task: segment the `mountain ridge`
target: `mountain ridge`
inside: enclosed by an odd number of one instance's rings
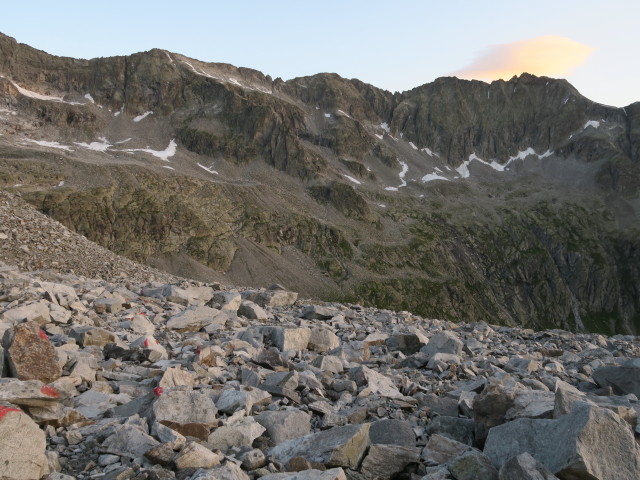
[[[325,278],[308,282],[303,292],[437,314],[448,319],[473,319],[577,329],[634,332],[640,324],[637,281],[639,264],[636,259],[640,179],[640,103],[617,109],[590,102],[566,81],[528,75],[490,83],[445,78],[396,94],[330,73],[281,81],[252,70],[221,64],[209,64],[159,49],[129,56],[84,60],[54,57],[0,36],[0,94],[6,107],[0,115],[0,185],[22,192],[26,199],[73,230],[133,259],[167,265],[196,260],[217,271],[236,275],[234,283],[243,284],[265,262],[278,278]],[[300,266],[284,261],[291,251]]]

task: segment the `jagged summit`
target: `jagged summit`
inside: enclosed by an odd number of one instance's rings
[[[54,57],[3,36],[0,41],[0,185],[19,192],[38,209],[113,251],[185,275],[196,266],[199,279],[226,277],[232,283],[258,286],[288,280],[313,297],[349,299],[447,318],[572,329],[635,332],[640,324],[638,241],[640,108],[637,103],[619,110],[584,99],[567,81],[527,75],[490,84],[444,77],[399,95],[329,73],[281,81],[250,69],[202,62],[159,49],[128,56],[87,60]]]

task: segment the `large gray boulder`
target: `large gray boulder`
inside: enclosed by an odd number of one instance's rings
[[[30,321],[34,321],[42,325],[50,322],[50,310],[48,306],[48,302],[42,300],[36,302],[20,305],[7,310],[0,315],[0,319],[6,322],[14,325],[21,322]]]
[[[223,426],[214,429],[210,434],[207,441],[211,448],[218,449],[225,452],[231,447],[250,447],[254,440],[260,436],[266,429],[252,417],[242,417],[242,418],[232,421]]]
[[[255,417],[256,421],[265,428],[268,435],[273,441],[277,445],[289,440],[309,434],[311,429],[311,418],[309,414],[300,410],[292,408],[288,410],[274,411],[266,411],[261,413]]]
[[[640,478],[640,450],[629,427],[620,417],[611,411],[590,405],[575,403],[571,413],[556,419],[535,419],[521,418],[491,429],[486,441],[484,452],[498,469],[514,456],[527,452],[552,472],[561,478],[593,478],[605,480]]]
[[[502,424],[506,421],[507,412],[515,405],[515,399],[518,392],[508,382],[504,382],[496,379],[491,379],[490,383],[486,384],[482,392],[473,399],[473,416],[475,431],[475,440],[480,447],[482,447],[490,429]]]
[[[222,311],[204,306],[193,306],[170,318],[167,322],[166,328],[180,332],[194,332],[212,324],[217,324],[224,325],[228,317]]]
[[[630,394],[634,394],[640,398],[640,359],[630,359],[620,366],[604,366],[596,369],[592,375],[594,380],[602,387],[612,387],[616,393],[621,395]]]
[[[384,444],[372,444],[369,449],[367,455],[362,462],[360,472],[365,480],[376,480],[382,478],[391,478],[398,473],[403,471],[409,464],[417,463],[420,457],[420,450],[414,446],[409,447],[405,446]]]
[[[48,461],[45,454],[46,446],[45,434],[31,418],[16,408],[0,406],[0,480],[38,480],[49,472]]]
[[[499,472],[499,480],[558,480],[558,478],[549,471],[544,465],[539,462],[528,453],[523,453],[507,461],[502,467]]]
[[[498,480],[498,470],[492,465],[490,460],[480,451],[474,449],[464,453],[450,461],[448,467],[451,473],[456,480]]]
[[[388,398],[405,399],[404,395],[396,388],[392,380],[384,375],[370,368],[362,365],[349,369],[349,376],[351,380],[355,381],[358,386],[366,385],[370,390],[372,394]]]
[[[336,468],[323,471],[312,469],[298,472],[269,474],[261,477],[261,480],[348,480],[342,468]]]
[[[278,445],[269,451],[268,455],[275,457],[281,462],[285,464],[294,457],[302,457],[311,462],[316,462],[324,464],[328,467],[345,467],[357,470],[370,444],[369,433],[370,423],[360,425],[350,425],[334,428],[287,441]]]
[[[115,426],[115,431],[103,442],[101,447],[104,452],[126,457],[133,459],[134,458],[143,456],[147,451],[160,445],[158,441],[149,435],[136,425],[125,424]]]
[[[62,372],[55,349],[47,337],[40,328],[38,323],[34,321],[30,321],[16,325],[4,334],[4,345],[11,375],[21,380],[38,380],[44,383],[49,383],[59,378]]]
[[[420,351],[429,357],[437,353],[445,353],[459,356],[461,355],[464,344],[454,332],[448,331],[443,331],[433,336],[425,346],[420,349]]]
[[[292,328],[274,327],[271,331],[271,338],[273,343],[280,351],[299,350],[306,350],[311,336],[311,330],[305,327],[297,328]]]
[[[173,429],[186,436],[194,436],[204,440],[208,438],[209,430],[217,424],[217,409],[212,399],[207,394],[189,390],[165,390],[153,404],[150,412],[152,419]]]

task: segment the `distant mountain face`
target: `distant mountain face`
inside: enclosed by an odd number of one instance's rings
[[[446,319],[622,333],[640,332],[640,102],[620,109],[590,102],[564,80],[527,75],[490,83],[443,78],[399,95],[329,73],[283,81],[246,68],[204,63],[162,49],[123,57],[82,60],[54,57],[0,35],[0,187],[14,191],[67,226],[114,251],[182,275],[245,285],[266,285],[277,282],[309,296],[367,303]]]

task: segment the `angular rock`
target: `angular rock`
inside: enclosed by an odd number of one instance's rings
[[[311,330],[305,327],[297,328],[290,328],[274,327],[271,331],[271,339],[273,343],[280,351],[299,350],[304,350],[307,348],[311,335]]]
[[[121,324],[123,328],[126,328],[131,330],[135,333],[143,335],[153,335],[155,332],[155,327],[153,323],[144,315],[140,314],[136,314]]]
[[[131,350],[139,350],[145,358],[152,362],[156,362],[160,360],[168,360],[168,353],[155,337],[151,335],[143,335],[132,342],[130,345]]]
[[[75,302],[79,300],[75,289],[71,286],[59,283],[43,282],[38,282],[41,288],[42,288],[46,291],[45,297],[48,297],[49,301],[57,304],[62,307],[68,308]]]
[[[253,417],[244,417],[212,430],[207,441],[211,447],[225,452],[231,447],[250,447],[255,439],[259,437],[266,429],[256,421]]]
[[[77,343],[82,347],[93,346],[91,345],[100,346],[104,346],[110,343],[117,343],[118,340],[114,333],[102,328],[87,326],[76,326],[71,328],[70,336],[76,339]]]
[[[634,394],[640,398],[640,359],[632,359],[627,361],[622,366],[603,366],[593,371],[593,379],[602,387],[612,387],[616,393],[621,395],[630,394]]]
[[[322,463],[329,467],[345,467],[353,469],[357,469],[370,443],[369,438],[369,423],[360,425],[350,425],[334,428],[283,442],[270,450],[268,454],[275,457],[282,463],[287,463],[291,458],[300,456],[312,462]]]
[[[180,386],[193,386],[195,383],[195,376],[190,372],[183,370],[179,367],[173,367],[166,370],[161,379],[158,385],[164,388],[168,388]]]
[[[242,409],[249,415],[254,405],[264,405],[269,403],[272,397],[269,393],[262,389],[249,387],[243,387],[239,390],[231,389],[225,389],[215,403],[218,410],[224,413],[232,414],[238,410]]]
[[[474,427],[473,420],[467,418],[463,418],[446,416],[437,416],[430,421],[426,428],[426,432],[431,435],[436,433],[467,445],[472,446],[474,442]]]
[[[189,442],[176,456],[174,460],[177,469],[198,468],[203,468],[208,469],[220,464],[220,463],[224,456],[213,452],[209,449],[195,442]]]
[[[160,445],[158,441],[146,433],[139,426],[128,424],[115,426],[115,432],[106,439],[102,444],[102,448],[104,452],[126,457],[131,458],[142,457],[147,451]]]
[[[420,349],[426,345],[429,340],[421,333],[416,331],[411,333],[401,333],[390,336],[386,341],[387,348],[391,351],[400,351],[406,355],[411,355],[420,351]]]
[[[99,314],[110,313],[114,314],[120,312],[122,309],[122,302],[120,299],[112,298],[101,298],[94,301],[94,308],[95,312]]]
[[[240,466],[228,461],[223,465],[219,465],[211,469],[196,471],[188,480],[249,480],[249,476],[241,470]]]
[[[335,468],[323,471],[313,469],[290,473],[281,473],[271,474],[260,477],[263,480],[348,480],[342,468]]]
[[[505,413],[505,419],[510,420],[521,417],[536,418],[553,418],[555,399],[556,395],[551,392],[531,390],[526,390],[517,390],[516,393],[513,406]]]
[[[409,447],[414,447],[416,442],[416,436],[409,422],[408,421],[392,419],[383,419],[371,423],[369,432],[369,436],[372,444],[376,444],[395,445]]]
[[[159,288],[143,288],[140,293],[144,296],[152,297],[186,306],[193,305],[200,306],[204,305],[212,299],[214,291],[211,287],[206,286],[181,288],[174,285],[165,285]]]
[[[484,452],[498,469],[514,456],[527,452],[560,478],[597,478],[603,480],[626,478],[640,478],[640,448],[636,443],[632,433],[623,420],[613,412],[586,404],[575,403],[571,413],[554,420],[521,418],[491,429],[487,438]]]
[[[445,464],[466,452],[470,451],[472,447],[443,436],[436,434],[432,434],[421,455],[422,460],[428,465],[432,465]]]
[[[326,328],[314,327],[311,330],[311,334],[309,339],[307,349],[320,353],[327,352],[336,348],[340,345],[340,340],[338,336],[330,330]]]
[[[298,295],[297,293],[283,290],[269,290],[265,291],[247,291],[242,293],[242,298],[252,301],[262,307],[285,307],[293,305],[297,299]]]
[[[323,371],[331,373],[342,373],[344,368],[342,361],[339,357],[331,355],[317,356],[311,364]]]
[[[424,353],[429,357],[437,353],[446,353],[461,356],[462,353],[463,343],[454,332],[448,331],[443,331],[431,337],[426,345],[419,350]]]
[[[153,448],[145,452],[144,456],[149,459],[152,463],[167,466],[173,462],[175,455],[173,448],[166,444],[162,444],[158,446]]]
[[[186,438],[178,432],[158,422],[154,422],[152,426],[151,433],[154,437],[158,438],[163,444],[168,446],[174,450],[181,450],[185,446],[186,442]]]
[[[216,292],[213,296],[212,300],[220,305],[220,309],[224,311],[228,311],[236,313],[240,307],[242,299],[240,294],[236,292]]]
[[[203,328],[213,324],[223,326],[228,318],[226,314],[219,310],[204,306],[193,306],[170,318],[167,322],[166,327],[171,330],[174,330],[181,333],[188,332],[196,332]]]
[[[388,398],[403,399],[405,398],[389,378],[363,365],[350,369],[349,376],[358,386],[366,385],[370,390],[372,394]]]
[[[391,478],[396,474],[402,471],[411,463],[417,463],[420,457],[420,450],[414,446],[409,447],[396,445],[382,444],[372,444],[360,467],[360,471],[363,475],[365,479],[375,480],[381,478]]]
[[[186,436],[194,436],[201,439],[206,440],[210,429],[217,424],[217,409],[212,399],[208,396],[200,392],[188,390],[170,390],[162,393],[153,404],[151,412],[154,420],[159,422]]]
[[[280,444],[288,440],[304,436],[310,433],[311,429],[311,417],[305,412],[295,409],[272,411],[266,411],[261,413],[255,417],[256,421],[265,428],[267,433],[276,445]]]
[[[499,472],[499,480],[558,480],[558,478],[541,463],[539,462],[528,453],[525,452],[512,458],[503,465]]]
[[[473,407],[473,411],[475,430],[475,438],[478,445],[482,446],[491,428],[500,425],[506,421],[506,414],[514,405],[516,394],[515,390],[507,388],[502,382],[498,381],[487,383],[482,392],[474,398]]]
[[[245,452],[241,454],[238,458],[242,463],[243,469],[250,471],[262,467],[266,464],[266,458],[264,454],[261,450],[257,449],[253,449]]]
[[[43,325],[50,322],[50,310],[46,301],[42,300],[42,301],[35,302],[18,306],[5,311],[1,314],[0,318],[6,322],[13,325],[23,322],[33,321],[41,325]]]
[[[508,372],[520,372],[526,374],[538,371],[541,367],[539,362],[533,359],[515,356],[510,358],[504,368]]]
[[[308,305],[303,308],[302,315],[303,318],[308,319],[328,320],[334,317],[340,313],[337,308],[317,305]]]
[[[62,371],[58,363],[58,356],[54,347],[35,321],[30,321],[13,326],[12,330],[5,332],[4,343],[10,372],[12,376],[21,380],[38,380],[44,383],[49,383],[60,377]]]
[[[248,319],[252,320],[256,320],[263,321],[268,319],[268,315],[264,309],[258,305],[253,302],[247,300],[243,300],[240,305],[238,309],[237,314],[243,316]]]
[[[488,458],[480,452],[474,449],[466,452],[449,462],[449,470],[456,480],[498,480],[498,470],[493,466]]]
[[[0,478],[11,480],[38,480],[49,472],[48,460],[45,454],[46,444],[45,434],[36,424],[33,420],[19,409],[0,405]]]

